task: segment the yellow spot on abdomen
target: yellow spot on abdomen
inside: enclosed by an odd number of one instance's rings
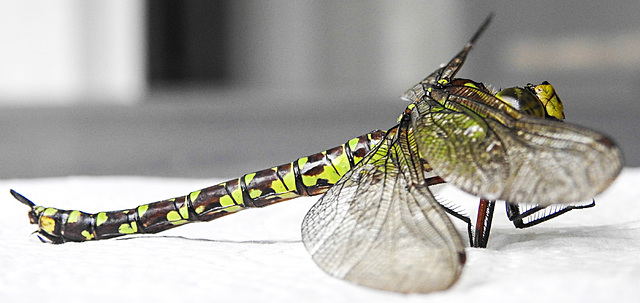
[[[71,212],[67,220],[67,223],[77,223],[81,213],[77,210],[75,210]]]
[[[183,224],[187,222],[186,220],[182,219],[182,216],[176,211],[169,211],[171,212],[167,213],[166,219],[172,224],[175,225],[179,225]]]
[[[249,185],[254,178],[256,174],[255,171],[254,173],[250,173],[245,175],[244,178],[245,184]]]
[[[219,202],[222,207],[225,207],[235,205],[235,204],[232,198],[229,195],[225,195],[219,198]]]
[[[179,213],[183,219],[188,219],[189,217],[188,208],[188,204],[186,203],[181,207],[179,209]]]
[[[190,193],[189,197],[191,202],[195,201],[201,192],[200,190],[196,191],[195,191],[191,193]]]
[[[299,158],[298,161],[298,166],[300,170],[302,170],[304,166],[308,161],[308,158],[306,157],[302,157],[304,158]]]
[[[137,232],[137,226],[136,222],[131,222],[131,224],[124,223],[120,225],[119,229],[119,233],[124,234],[132,234]]]
[[[166,217],[168,221],[172,222],[175,221],[182,220],[182,218],[178,212],[174,211],[170,211],[167,215]]]
[[[58,210],[54,208],[48,208],[46,209],[45,209],[42,215],[45,216],[49,216],[49,217],[55,214]]]
[[[254,189],[250,189],[249,192],[249,196],[253,199],[260,197],[262,194],[262,190]]]
[[[285,186],[285,184],[279,179],[277,179],[272,182],[271,187],[277,195],[284,193],[289,192]],[[275,167],[271,169],[277,174],[277,167]]]
[[[229,213],[231,213],[239,211],[243,209],[243,207],[239,205],[234,205],[226,208],[223,210]]]
[[[205,207],[204,205],[199,205],[201,206],[196,207],[195,212],[198,214],[200,214],[204,211]]]
[[[283,178],[284,184],[287,189],[292,191],[296,190],[295,179],[295,175],[293,171],[293,169],[291,169],[288,173],[283,176]],[[291,167],[293,167],[292,162],[291,166],[292,165]]]
[[[42,216],[40,219],[40,223],[39,225],[41,230],[42,230],[49,234],[52,234],[55,229],[55,225],[56,223],[54,219],[50,218],[51,217]]]
[[[341,177],[343,175],[350,170],[351,166],[349,162],[349,160],[346,154],[344,153],[343,153],[331,161],[334,167],[335,167],[338,173]]]
[[[96,219],[96,226],[100,226],[101,225],[108,219],[106,214],[105,212],[101,212],[97,214]]]
[[[232,194],[233,198],[237,204],[243,205],[244,204],[242,191],[239,185],[231,194]],[[240,184],[240,182],[237,183]]]
[[[85,237],[86,240],[92,240],[94,237],[94,235],[90,233],[86,230],[83,230],[81,233],[81,235]]]
[[[139,217],[143,217],[143,216],[146,212],[148,209],[149,205],[147,204],[148,205],[144,205],[138,206],[137,210],[138,214]]]

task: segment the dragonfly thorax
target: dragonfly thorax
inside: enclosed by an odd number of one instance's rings
[[[533,116],[543,118],[547,118],[564,119],[563,106],[553,87],[548,82],[544,82],[536,86],[529,84],[525,87],[515,87],[504,89],[496,93],[495,96],[515,109],[519,112]]]

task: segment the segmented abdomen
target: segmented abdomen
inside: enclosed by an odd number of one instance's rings
[[[92,214],[74,210],[64,210],[36,206],[29,200],[16,193],[12,192],[17,199],[33,208],[29,214],[31,223],[38,224],[40,234],[55,243],[104,239],[135,233],[157,233],[189,222],[208,221],[251,207],[262,207],[301,196],[312,196],[324,193],[367,154],[372,147],[384,138],[385,132],[378,130],[350,140],[344,144],[319,153],[298,159],[290,163],[259,171],[178,197],[139,206],[133,209]]]

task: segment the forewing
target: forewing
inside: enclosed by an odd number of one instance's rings
[[[426,186],[408,186],[407,181],[394,162],[394,157],[389,152],[387,140],[381,143],[324,195],[310,210],[305,217],[302,226],[303,242],[317,264],[330,275],[362,285],[379,289],[410,293],[424,293],[448,288],[457,280],[461,272],[465,257],[461,239],[444,212]]]
[[[434,101],[421,102],[412,115],[418,146],[423,156],[443,179],[472,194],[492,200],[496,199],[545,205],[589,200],[609,186],[622,169],[622,155],[612,141],[603,135],[585,128],[566,123],[507,112],[509,108],[488,106],[487,102],[451,95],[446,107]]]

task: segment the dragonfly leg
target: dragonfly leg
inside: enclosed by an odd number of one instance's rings
[[[470,218],[450,208],[449,208],[445,205],[439,204],[442,206],[446,213],[456,218],[461,220],[467,224],[467,229],[469,240],[470,246],[472,246],[472,248],[474,243],[473,238],[473,230],[471,220]]]
[[[470,245],[473,246],[474,241],[473,240],[473,232],[471,220],[469,217],[453,209],[442,203],[438,203],[442,206],[446,213],[466,223],[467,225],[467,229],[469,240]],[[434,177],[430,177],[425,179],[425,185],[429,186],[446,183],[440,176],[436,176]]]
[[[520,207],[518,204],[510,202],[506,202],[506,210],[508,219],[513,223],[516,228],[527,228],[541,223],[574,209],[581,209],[593,207],[595,206],[595,199],[591,203],[582,205],[571,205],[553,204],[545,207],[537,205],[521,213]],[[526,222],[523,219],[540,211],[547,209],[552,206],[556,208],[530,221]]]
[[[493,215],[495,204],[495,200],[480,199],[479,208],[478,212],[474,238],[476,239],[472,243],[472,247],[477,247],[484,248],[487,246],[492,222]]]

